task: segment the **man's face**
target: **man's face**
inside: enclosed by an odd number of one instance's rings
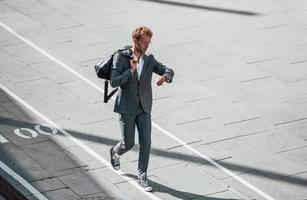
[[[142,35],[140,39],[136,41],[136,47],[141,54],[144,54],[148,48],[150,43],[151,43],[151,37],[150,37],[146,35]]]

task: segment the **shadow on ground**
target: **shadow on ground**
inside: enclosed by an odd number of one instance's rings
[[[170,1],[166,0],[138,0],[141,1],[147,1],[149,2],[162,4],[183,7],[197,9],[211,11],[221,12],[233,14],[237,14],[249,16],[260,16],[260,14],[259,13],[246,11],[241,10],[237,10],[222,8],[205,6],[201,5],[187,3]]]
[[[87,174],[87,166],[79,160],[66,153],[63,153],[65,149],[54,142],[50,138],[40,134],[37,137],[29,139],[21,138],[14,134],[14,130],[21,128],[28,128],[34,131],[34,126],[39,123],[29,112],[12,99],[0,88],[0,134],[10,142],[0,143],[0,160],[11,169],[32,185],[48,199],[58,199],[59,195],[64,199],[84,199],[98,197],[107,197],[116,199],[117,195],[110,191],[109,188],[103,186]],[[0,186],[0,194],[5,193],[4,197],[8,197],[8,192],[13,190],[7,187],[11,185],[24,196],[28,199],[38,199],[11,175],[9,175],[7,169],[0,166],[0,177],[3,177],[8,183]],[[71,183],[74,181],[77,183],[83,183],[77,186]],[[17,200],[16,195],[12,199],[10,194],[9,199]],[[86,191],[83,188],[87,186],[89,186]]]
[[[197,194],[184,191],[177,190],[170,187],[154,181],[149,179],[149,181],[150,185],[154,188],[153,193],[156,192],[163,193],[167,193],[172,196],[176,197],[176,198],[185,200],[189,199],[193,199],[210,200],[226,200],[227,199],[222,198],[209,197],[207,196]],[[137,176],[130,174],[124,174],[128,177],[137,180]],[[237,200],[239,199],[230,199],[228,197],[227,200]]]
[[[239,173],[247,173],[254,176],[262,177],[267,179],[271,179],[275,181],[283,182],[296,185],[307,186],[307,179],[300,178],[298,177],[288,176],[284,174],[276,172],[269,170],[259,169],[254,167],[237,164],[225,161],[226,160],[217,160],[213,159],[217,162],[229,170]],[[189,155],[183,153],[173,152],[161,149],[153,148],[150,153],[156,156],[165,157],[171,159],[177,160],[203,165],[214,167],[211,163],[197,156]],[[77,138],[84,140],[101,143],[105,145],[114,146],[119,141],[112,139],[101,136],[95,136],[85,133],[78,132],[73,130],[67,130],[71,135]],[[0,117],[0,125],[5,124],[9,126],[20,127],[33,127],[37,124],[28,123],[30,122],[19,121],[12,119],[4,119]],[[135,148],[131,150],[135,150]]]

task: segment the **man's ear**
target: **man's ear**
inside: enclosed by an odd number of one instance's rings
[[[136,44],[137,44],[137,39],[136,38],[132,38],[133,43]]]

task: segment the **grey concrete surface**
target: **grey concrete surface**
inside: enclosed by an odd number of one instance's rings
[[[130,43],[131,32],[139,25],[148,25],[154,33],[150,50],[158,60],[174,69],[176,74],[173,83],[162,87],[153,86],[154,94],[153,121],[200,153],[209,157],[234,174],[256,187],[256,191],[251,189],[155,128],[152,134],[152,149],[149,167],[149,180],[156,190],[151,194],[162,199],[205,199],[209,200],[244,199],[268,199],[256,192],[261,190],[275,200],[307,200],[307,194],[307,143],[307,83],[307,2],[303,0],[234,1],[168,0],[91,0],[87,1],[75,0],[52,1],[48,0],[1,0],[0,5],[0,21],[20,35],[102,88],[104,82],[96,78],[93,65],[119,48]],[[60,133],[50,136],[40,134],[33,138],[21,138],[13,132],[19,128],[35,129],[36,125],[47,123],[0,89],[0,134],[9,141],[0,144],[0,160],[10,167],[49,199],[151,199],[123,178],[129,176],[134,183],[137,172],[138,146],[121,158],[123,175],[117,174]],[[100,92],[18,38],[1,26],[0,31],[0,82],[21,98],[104,158],[109,161],[109,150],[120,138],[117,114],[113,113],[113,100],[104,105]],[[5,177],[30,199],[36,199],[32,193],[1,169],[0,174]],[[42,126],[46,132],[51,130]]]

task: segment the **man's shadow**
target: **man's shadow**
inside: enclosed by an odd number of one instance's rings
[[[162,193],[166,193],[179,199],[186,200],[192,199],[211,200],[240,200],[238,199],[232,199],[226,198],[228,199],[221,198],[209,197],[202,195],[192,193],[183,191],[177,190],[161,184],[152,180],[148,179],[150,184],[153,188],[153,193],[158,192]],[[126,174],[124,175],[128,177],[137,180],[137,176],[132,174]]]

